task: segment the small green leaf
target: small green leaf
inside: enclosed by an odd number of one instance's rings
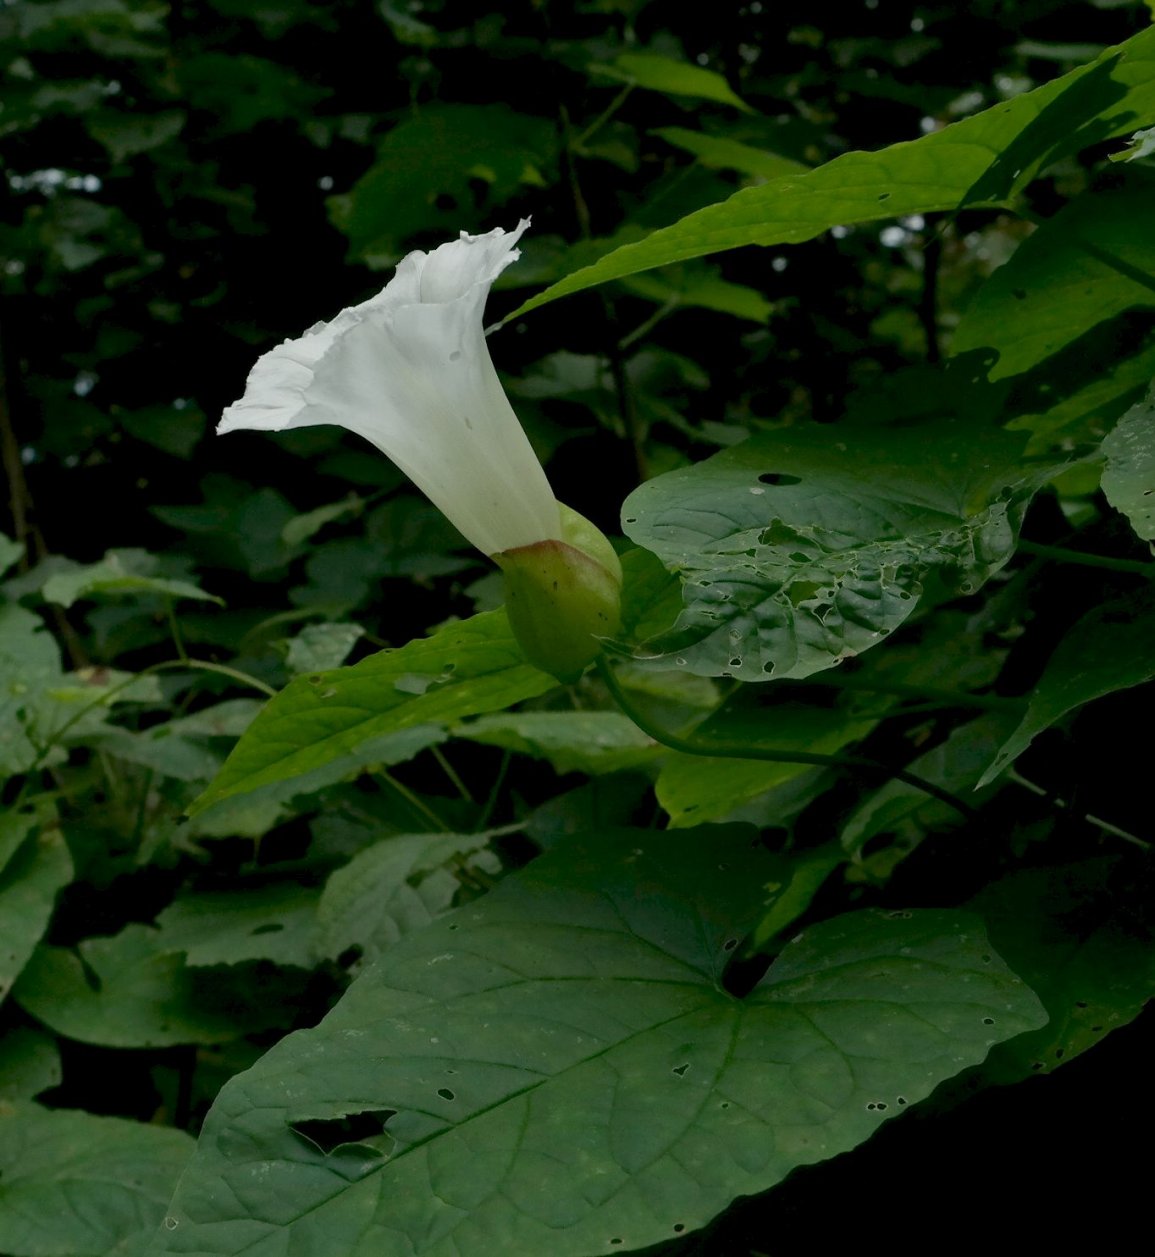
[[[701,675],[727,675],[747,681],[804,677],[871,648],[908,618],[930,576],[971,593],[1010,558],[1023,507],[1045,473],[1021,465],[1022,437],[974,422],[943,418],[895,429],[864,424],[814,425],[760,434],[697,465],[649,480],[632,493],[622,507],[624,531],[682,577],[685,608],[673,630],[635,649],[635,656],[661,668],[683,668]]]
[[[447,626],[426,639],[413,641],[396,650],[381,652],[351,667],[299,677],[266,706],[236,747],[208,791],[190,809],[193,814],[225,798],[305,774],[357,751],[362,743],[421,724],[442,722],[500,709],[553,688],[557,682],[525,662],[503,612],[490,612]]]
[[[355,493],[340,501],[323,506],[303,514],[295,516],[283,525],[281,537],[287,547],[296,548],[311,538],[327,524],[356,513],[363,507],[364,503]]]
[[[652,133],[671,144],[693,154],[704,165],[711,169],[733,170],[745,175],[768,180],[788,174],[802,174],[808,169],[804,164],[763,149],[729,138],[716,136],[680,127],[658,128]]]
[[[3,864],[0,873],[0,1000],[4,999],[26,965],[49,924],[58,894],[72,880],[73,867],[69,852],[58,827],[40,829],[33,818],[10,813],[0,819],[0,843],[23,830],[23,836],[16,850]]]
[[[141,551],[110,551],[101,562],[52,575],[45,583],[41,592],[46,601],[68,607],[78,600],[96,595],[153,594],[176,599],[190,599],[208,601],[223,605],[223,600],[204,591],[190,582],[151,575],[157,563],[156,558]]]
[[[321,1026],[286,1037],[255,1066],[226,1085],[205,1123],[194,1161],[183,1177],[153,1252],[225,1257],[262,1249],[318,1257],[357,1250],[427,1257],[587,1257],[589,1253],[642,1248],[699,1227],[736,1196],[765,1191],[795,1168],[847,1150],[1006,1038],[1039,1026],[1046,1017],[1034,996],[991,952],[978,918],[959,912],[867,912],[837,918],[796,937],[746,999],[735,998],[719,984],[731,951],[759,917],[776,864],[745,826],[677,832],[619,831],[573,837],[483,898],[398,941],[385,962],[366,971]],[[343,1120],[355,1115],[364,1131],[353,1141]]]
[[[1106,462],[1101,481],[1102,489],[1111,505],[1128,517],[1139,537],[1150,542],[1155,540],[1155,387],[1142,402],[1128,410],[1101,445]]]
[[[126,114],[105,109],[86,117],[86,125],[92,137],[105,147],[114,163],[120,163],[138,154],[157,147],[178,136],[184,127],[187,116],[183,110],[174,109],[146,115]]]
[[[0,576],[7,572],[25,554],[25,546],[0,533]]]
[[[356,854],[350,862],[329,877],[317,908],[312,943],[315,956],[336,961],[352,948],[359,949],[361,965],[371,963],[406,934],[425,926],[449,909],[463,884],[453,871],[480,868],[491,875],[498,870],[497,860],[487,848],[488,834],[398,834]]]
[[[731,315],[749,322],[765,324],[773,310],[772,304],[753,288],[723,280],[717,273],[701,264],[689,264],[685,267],[668,268],[660,274],[645,274],[628,277],[622,282],[627,291],[669,308],[697,307]]]
[[[39,617],[21,606],[0,604],[0,773],[7,775],[26,771],[39,762],[46,749],[47,730],[38,727],[43,695],[49,685],[63,680],[59,648]]]
[[[195,1143],[183,1131],[76,1111],[48,1110],[31,1103],[0,1105],[0,1250],[12,1257],[112,1257],[130,1251],[126,1244],[160,1225],[168,1199]]]
[[[286,662],[293,675],[337,668],[343,663],[359,639],[364,636],[365,630],[358,624],[326,622],[307,626],[295,637],[289,641]]]
[[[1155,679],[1155,599],[1149,596],[1131,601],[1119,601],[1094,609],[1076,623],[1057,646],[1029,699],[1026,714],[979,780],[980,789],[1000,774],[1028,747],[1035,737],[1078,707],[1110,693]]]
[[[728,105],[745,112],[753,112],[749,106],[735,94],[721,74],[696,65],[654,53],[620,53],[612,63],[595,65],[590,68],[593,73],[625,82],[633,86],[673,96],[681,96]]]
[[[308,939],[318,900],[318,892],[294,883],[272,885],[253,890],[238,889],[181,896],[157,917],[156,924],[160,932],[157,945],[161,951],[182,953],[188,966],[232,965],[251,960],[268,960],[281,965],[308,968],[313,964]]]

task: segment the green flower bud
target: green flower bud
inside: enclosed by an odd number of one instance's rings
[[[530,662],[564,682],[576,681],[601,650],[599,639],[615,634],[620,626],[621,565],[607,538],[582,516],[561,504],[562,538],[545,540],[501,552],[493,556],[505,575],[506,609],[513,631]]]

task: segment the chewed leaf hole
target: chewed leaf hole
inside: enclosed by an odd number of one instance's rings
[[[689,1063],[684,1063],[678,1066],[676,1066],[671,1070],[674,1074],[680,1077],[684,1076],[688,1071],[690,1067]]]
[[[995,1019],[991,1017],[984,1017],[982,1020],[984,1025],[995,1025]]]
[[[395,1110],[364,1111],[338,1118],[324,1119],[309,1119],[290,1124],[292,1131],[328,1155],[343,1146],[353,1144],[376,1148],[379,1152],[384,1141],[391,1145],[393,1139],[385,1134],[385,1126],[396,1114]]]
[[[795,485],[802,482],[799,477],[784,473],[775,473],[767,472],[759,475],[758,479],[761,483],[776,486],[782,486]]]
[[[672,1229],[676,1233],[682,1233],[685,1229],[685,1224],[680,1222],[679,1223],[675,1223]]]
[[[251,936],[258,936],[282,932],[286,928],[282,922],[268,922],[254,928],[250,933]]]
[[[437,1090],[437,1095],[444,1100],[451,1101],[457,1099],[455,1094],[450,1088],[441,1088]]]

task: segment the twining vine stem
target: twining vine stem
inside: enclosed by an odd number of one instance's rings
[[[915,774],[860,756],[774,749],[721,740],[686,738],[664,729],[639,710],[621,686],[611,665],[603,653],[597,660],[597,669],[618,706],[640,729],[655,741],[675,751],[699,757],[728,758],[829,767],[840,767],[864,770],[898,780],[946,804],[969,820],[976,818],[977,812],[965,802],[947,790]]]

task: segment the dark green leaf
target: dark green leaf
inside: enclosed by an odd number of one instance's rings
[[[644,1247],[701,1225],[736,1195],[764,1191],[795,1168],[862,1143],[886,1119],[927,1096],[939,1081],[984,1058],[992,1044],[1042,1023],[1035,997],[991,953],[977,917],[949,912],[853,914],[813,928],[790,945],[746,1000],[735,999],[718,985],[730,950],[759,915],[771,864],[746,827],[671,833],[616,831],[568,841],[481,900],[398,942],[385,964],[367,971],[321,1027],[291,1036],[221,1092],[170,1211],[176,1225],[159,1233],[154,1251],[224,1257],[264,1246],[306,1257],[398,1249],[423,1257],[578,1255]]]
[[[984,786],[1006,769],[1030,744],[1036,736],[1078,707],[1110,693],[1137,685],[1155,678],[1155,601],[1149,596],[1129,602],[1117,602],[1094,609],[1076,623],[1058,645],[1036,687],[1028,697],[1028,710],[1019,725],[1004,743],[977,784]]]
[[[984,347],[1000,355],[990,374],[992,379],[1016,375],[1051,357],[1094,327],[1134,307],[1155,307],[1155,243],[1146,227],[1154,190],[1141,182],[1126,188],[1087,194],[1076,199],[1023,242],[1007,264],[995,271],[966,311],[950,343],[954,354]]]
[[[992,884],[969,905],[983,916],[996,949],[1041,998],[1051,1018],[1046,1026],[995,1048],[983,1069],[984,1076],[1000,1082],[1014,1082],[1032,1073],[1049,1072],[1095,1045],[1104,1035],[1134,1019],[1155,993],[1155,950],[1152,946],[1153,918],[1142,895],[1136,903],[1136,886],[1145,886],[1146,868],[1130,859],[1099,859],[1055,868],[1021,871]]]

